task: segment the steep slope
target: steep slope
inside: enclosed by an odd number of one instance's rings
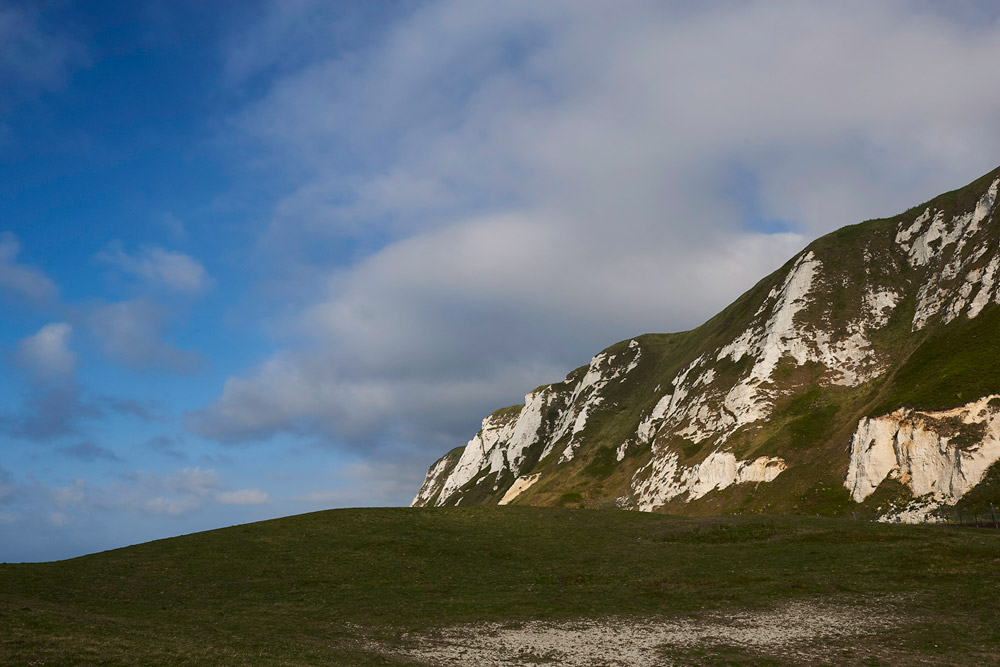
[[[995,366],[1000,357],[1000,219],[997,204],[1000,168],[964,188],[940,196],[899,216],[846,227],[817,240],[702,326],[689,332],[640,336],[609,347],[559,383],[541,387],[526,395],[524,405],[501,409],[486,418],[478,435],[434,464],[412,505],[452,505],[478,503],[581,504],[696,514],[739,511],[875,512],[890,519],[927,520],[977,486],[1000,456],[1000,370]]]

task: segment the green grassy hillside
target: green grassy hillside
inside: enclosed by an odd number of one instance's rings
[[[408,650],[414,642],[455,624],[614,618],[702,620],[747,611],[763,613],[795,603],[818,603],[886,618],[886,628],[861,637],[829,637],[809,645],[826,657],[821,664],[996,664],[1000,640],[1000,531],[873,524],[842,519],[775,516],[697,519],[631,512],[521,507],[336,510],[206,532],[53,563],[0,565],[0,660],[3,664],[256,665],[336,665],[419,664]],[[787,648],[750,648],[715,642],[671,654],[682,664],[781,664],[797,662]],[[520,664],[538,662],[527,655]]]

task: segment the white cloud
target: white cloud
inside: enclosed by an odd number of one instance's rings
[[[102,340],[104,353],[112,359],[134,370],[141,371],[149,370],[182,373],[190,373],[197,369],[203,360],[194,352],[178,349],[163,341],[163,312],[151,302],[141,299],[137,299],[102,306],[94,309],[90,317],[90,324],[95,334]]]
[[[21,264],[16,261],[20,250],[20,244],[14,235],[9,232],[2,232],[0,236],[0,290],[26,301],[36,306],[50,305],[56,300],[58,292],[55,284],[40,270],[31,266]]]
[[[84,500],[86,493],[86,483],[82,480],[77,480],[71,485],[52,489],[52,497],[55,504],[61,507],[80,503]]]
[[[818,234],[871,217],[892,214],[993,169],[1000,154],[1000,88],[990,85],[983,64],[1000,61],[1000,26],[995,19],[963,23],[911,3],[686,3],[573,1],[481,3],[448,0],[426,4],[394,25],[376,45],[341,56],[310,51],[311,62],[282,69],[263,98],[239,118],[239,125],[279,166],[294,165],[299,185],[277,206],[260,246],[314,303],[294,321],[309,343],[293,345],[226,383],[217,402],[188,417],[191,428],[221,440],[255,439],[283,431],[370,443],[462,444],[485,412],[563,374],[611,342],[644,332],[678,330],[698,325]],[[382,246],[344,267],[316,262],[304,281],[299,271],[322,247],[379,238]],[[271,33],[275,51],[298,29],[282,24]],[[790,233],[767,233],[778,220]],[[296,20],[302,7],[279,18]]]
[[[213,469],[202,469],[198,467],[185,467],[175,474],[164,479],[164,487],[176,492],[188,494],[199,497],[209,496],[219,486],[218,473]]]
[[[267,492],[254,488],[226,491],[216,470],[199,467],[185,467],[164,475],[141,470],[120,475],[115,481],[105,484],[78,479],[53,483],[28,475],[16,480],[0,466],[0,526],[17,525],[17,537],[28,537],[44,522],[56,527],[73,526],[85,532],[103,526],[132,526],[124,532],[95,533],[96,541],[90,542],[89,550],[136,542],[136,531],[150,539],[163,536],[164,526],[177,524],[154,524],[155,518],[191,517],[202,510],[213,509],[217,518],[220,512],[239,517],[241,509],[227,509],[223,506],[247,506],[248,510],[270,502]],[[209,529],[217,519],[202,517],[203,521],[194,525]],[[19,544],[9,530],[3,537],[12,538],[7,553]],[[83,551],[83,547],[75,544],[65,555],[78,555]]]
[[[177,516],[191,512],[199,508],[203,504],[197,498],[189,497],[171,498],[159,496],[150,499],[146,501],[143,507],[146,511],[152,514],[159,514],[171,516]]]
[[[73,329],[68,323],[61,322],[44,325],[36,334],[20,340],[15,355],[16,361],[29,372],[34,379],[43,383],[68,381],[74,376],[76,365],[76,356],[69,346]]]
[[[267,504],[270,500],[268,494],[257,489],[241,489],[239,490],[221,492],[216,495],[216,499],[219,503],[234,505],[254,505]]]
[[[200,262],[189,255],[153,246],[140,248],[134,255],[126,252],[120,243],[114,243],[96,256],[98,260],[105,262],[139,278],[154,286],[161,287],[180,292],[199,293],[209,288],[213,282]],[[175,232],[183,232],[183,226],[174,217],[164,217],[164,223],[169,224]]]

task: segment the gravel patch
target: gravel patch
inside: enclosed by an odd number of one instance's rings
[[[517,624],[472,624],[447,627],[432,636],[408,636],[409,649],[394,652],[433,665],[448,665],[508,667],[540,664],[573,667],[652,667],[672,664],[671,658],[692,650],[700,652],[722,647],[752,654],[794,657],[799,660],[822,659],[825,643],[875,634],[895,624],[893,616],[881,608],[848,606],[825,603],[796,602],[776,610],[760,612],[714,613],[696,619],[670,620],[608,618],[552,623],[535,621]]]

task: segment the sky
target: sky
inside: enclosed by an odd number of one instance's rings
[[[1000,166],[1000,23],[994,2],[718,2],[607,0],[296,0],[93,2],[0,0],[0,425],[0,561],[53,560],[206,529],[335,507],[407,505],[434,459],[473,437],[483,416],[582,365],[607,345],[640,334],[696,327],[818,236],[847,224],[894,214]]]

